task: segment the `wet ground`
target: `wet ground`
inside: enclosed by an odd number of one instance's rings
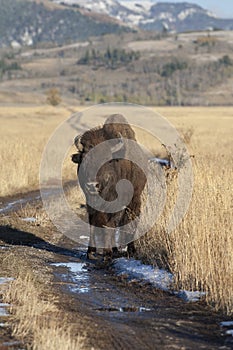
[[[227,328],[220,325],[225,319],[222,314],[215,313],[202,302],[188,303],[169,293],[157,290],[148,283],[143,283],[133,280],[128,280],[127,276],[117,276],[113,264],[103,265],[87,260],[85,253],[73,245],[71,241],[61,240],[59,245],[47,242],[47,232],[43,233],[43,227],[32,233],[30,231],[30,223],[23,223],[27,228],[27,232],[16,228],[2,227],[0,232],[1,250],[22,250],[22,254],[27,255],[27,253],[45,257],[44,262],[54,269],[53,287],[59,298],[59,307],[69,315],[70,322],[76,324],[77,330],[87,328],[88,346],[98,349],[133,349],[137,350],[152,349],[193,349],[233,349],[233,338],[231,334],[226,334]],[[12,338],[9,327],[6,327],[7,315],[0,316],[0,335],[2,339],[0,343],[0,350],[11,349],[22,349],[16,339]],[[9,203],[5,202],[4,205],[9,215]],[[49,258],[46,257],[49,251]]]
[[[84,313],[91,318],[96,329],[96,335],[90,341],[90,345],[103,349],[209,349],[229,349],[233,348],[230,337],[225,337],[220,326],[222,319],[220,315],[215,314],[202,303],[187,303],[171,294],[156,290],[152,286],[134,281],[129,282],[125,277],[115,277],[114,268],[103,269],[81,260],[76,262],[60,263],[54,265],[54,274],[57,281],[61,280],[65,283],[62,288],[66,296],[71,298],[73,307],[80,313]]]

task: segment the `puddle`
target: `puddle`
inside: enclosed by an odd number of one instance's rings
[[[220,323],[222,327],[228,327],[233,326],[233,321],[224,321]]]
[[[13,341],[9,342],[5,342],[1,345],[9,347],[21,345],[21,342],[17,341]],[[21,348],[18,348],[18,350],[21,350]]]
[[[233,338],[233,329],[230,329],[231,328],[229,327],[233,327],[233,321],[224,321],[219,324],[224,328],[225,328],[225,334],[229,336],[232,336]],[[228,329],[226,328],[230,328]]]
[[[5,284],[13,280],[13,278],[1,277],[0,278],[0,285],[3,284]]]
[[[11,305],[7,304],[0,303],[0,317],[10,316],[9,315],[9,314],[7,310],[6,311],[6,307],[8,307]]]
[[[7,203],[4,207],[0,209],[0,213],[5,213],[15,208],[15,207],[25,203],[27,201],[23,199],[20,199],[18,200]]]
[[[10,315],[7,309],[8,307],[9,309],[10,305],[11,304],[5,303],[0,302],[0,317],[3,317],[3,321],[5,320],[4,318],[10,316]],[[4,284],[8,283],[14,279],[12,278],[0,277],[0,285],[4,285]],[[4,322],[1,322],[0,324],[0,328],[8,327],[6,326],[8,325]]]
[[[152,311],[151,309],[143,307],[135,307],[127,306],[125,307],[102,307],[94,310],[97,310],[95,311],[112,312],[145,312]]]
[[[89,273],[87,270],[87,265],[84,263],[77,263],[71,262],[69,263],[53,263],[52,265],[59,268],[66,268],[69,270],[68,274],[66,273],[58,273],[62,280],[73,283],[69,287],[70,291],[73,292],[81,293],[85,293],[89,292],[90,288]]]

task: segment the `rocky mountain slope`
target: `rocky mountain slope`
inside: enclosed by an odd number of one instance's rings
[[[132,0],[98,0],[94,1],[90,0],[50,0],[56,3],[62,3],[69,6],[84,8],[91,12],[103,13],[116,18],[128,25],[135,26],[149,30],[166,30],[179,32],[186,31],[214,29],[220,29],[229,30],[233,29],[233,20],[217,18],[213,13],[197,5],[185,2],[181,3],[175,3],[160,2],[156,3],[152,1]]]
[[[91,36],[95,36],[127,30],[126,26],[122,26],[114,19],[106,16],[94,16],[87,13],[82,13],[76,8],[69,8],[44,1],[14,0],[0,0],[0,47],[9,46],[18,47],[35,45],[41,42],[47,42],[57,44],[62,44],[75,41],[80,41],[85,40]]]

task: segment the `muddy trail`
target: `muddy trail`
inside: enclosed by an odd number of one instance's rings
[[[49,243],[46,234],[41,238],[34,233],[29,232],[30,224],[24,223],[28,225],[26,231],[1,226],[0,237],[2,250],[16,251],[22,249],[24,256],[29,252],[37,256],[45,256],[45,261],[53,271],[53,287],[60,297],[60,307],[65,312],[72,313],[72,322],[76,322],[82,330],[84,319],[88,338],[88,347],[98,349],[133,349],[137,350],[152,349],[210,349],[233,349],[232,336],[227,336],[219,323],[225,319],[222,315],[214,312],[202,302],[188,303],[170,293],[155,289],[151,284],[130,279],[125,275],[117,275],[113,262],[105,266],[86,259],[86,254],[77,244],[64,238],[60,239],[59,244]],[[0,349],[23,349],[20,345],[7,346],[7,340],[15,341],[6,329],[0,326],[0,336],[5,336],[0,343]],[[23,199],[23,204],[40,201],[38,192],[34,192],[22,198],[14,198],[15,202]],[[9,215],[16,208],[9,203],[13,202],[12,198],[2,202],[2,213]],[[0,323],[5,320],[0,318]],[[50,254],[48,259],[46,253]]]
[[[76,262],[72,259],[68,262],[59,263],[54,265],[55,280],[64,282],[63,290],[67,298],[72,298],[73,307],[79,312],[89,316],[93,321],[93,325],[96,329],[96,335],[90,345],[103,349],[188,349],[223,349],[227,344],[227,339],[222,336],[220,327],[221,317],[213,314],[207,307],[200,303],[187,303],[175,296],[155,289],[151,285],[140,283],[134,280],[130,282],[126,277],[115,277],[114,265],[107,269],[100,268],[82,259]],[[225,349],[231,348],[229,343]]]

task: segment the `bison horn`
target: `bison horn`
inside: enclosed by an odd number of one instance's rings
[[[75,153],[77,154],[72,154],[71,158],[72,160],[72,162],[79,164],[81,163],[81,154],[79,153]]]
[[[83,146],[81,142],[81,136],[79,135],[80,136],[76,136],[74,140],[74,143],[79,152],[82,152],[83,150]]]
[[[124,141],[122,136],[120,132],[119,135],[120,135],[119,139],[119,142],[115,145],[111,147],[111,152],[114,153],[118,152],[119,151],[123,148],[124,144]]]

